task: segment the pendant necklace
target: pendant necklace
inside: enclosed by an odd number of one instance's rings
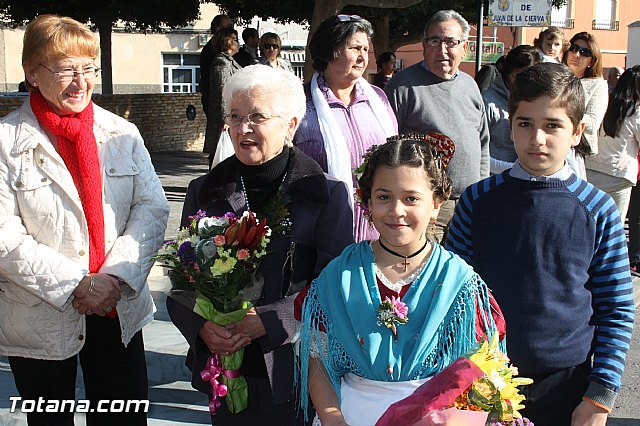
[[[246,207],[247,205],[247,210],[251,210],[250,204],[249,202],[248,193],[247,193],[243,177],[240,175],[241,184],[242,186],[242,191],[245,199]],[[281,186],[284,181],[286,177],[287,174],[286,171],[281,181]]]
[[[391,254],[404,259],[402,263],[404,266],[404,272],[407,272],[407,269],[410,264],[409,259],[414,257],[421,253],[427,246],[429,241],[426,238],[424,245],[418,250],[412,254],[407,256],[398,253],[390,249],[383,244],[381,239],[379,239],[378,242],[383,250]]]

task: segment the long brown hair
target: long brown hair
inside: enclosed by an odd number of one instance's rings
[[[597,41],[593,35],[587,32],[581,32],[574,35],[570,40],[570,44],[572,44],[577,40],[582,40],[587,43],[588,47],[592,52],[592,63],[585,71],[583,78],[603,78],[602,54]],[[563,52],[563,63],[567,64],[567,56],[569,51],[568,49]]]

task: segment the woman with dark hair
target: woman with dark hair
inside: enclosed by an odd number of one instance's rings
[[[274,68],[281,68],[287,71],[293,72],[293,69],[289,61],[281,57],[282,42],[278,34],[271,32],[266,32],[260,38],[260,44],[259,42],[261,56],[258,61],[262,64],[270,66]]]
[[[382,89],[383,89],[395,73],[395,67],[396,57],[393,52],[385,52],[378,56],[376,63],[378,72],[374,75],[373,82],[374,85]]]
[[[317,161],[324,170],[355,189],[355,183],[351,171],[360,164],[362,156],[371,145],[382,143],[387,137],[397,133],[397,121],[386,96],[382,90],[369,84],[362,76],[367,67],[369,46],[373,30],[368,21],[356,15],[337,15],[328,18],[320,24],[311,38],[309,48],[315,71],[311,83],[306,85],[307,111],[294,138],[294,144],[308,155]],[[378,234],[367,223],[362,216],[360,207],[355,205],[354,220],[354,234],[357,241],[374,237]]]
[[[608,87],[606,82],[603,78],[602,55],[599,46],[595,37],[588,32],[581,32],[574,35],[570,40],[570,45],[563,55],[563,61],[581,81],[584,90],[586,110],[583,119],[586,125],[581,143],[576,148],[576,166],[584,170],[584,156],[598,152],[598,132],[607,108],[608,100]],[[586,172],[581,176],[582,170],[575,173],[581,178],[586,179]]]
[[[232,28],[222,28],[215,35],[213,41],[213,47],[216,53],[210,65],[209,80],[209,92],[207,122],[204,147],[203,151],[209,153],[209,165],[211,166],[219,140],[225,127],[223,122],[224,118],[224,100],[222,94],[223,87],[230,77],[242,67],[232,58],[239,50],[239,44],[237,31]]]
[[[490,172],[496,174],[511,168],[517,157],[511,136],[511,131],[509,123],[508,104],[509,91],[516,75],[525,69],[542,61],[542,55],[538,49],[529,45],[521,45],[511,50],[508,55],[504,57],[500,72],[487,90],[482,93],[486,111],[490,135]]]
[[[612,196],[623,219],[626,215],[631,193],[631,188],[637,184],[638,164],[637,158],[640,138],[640,115],[638,111],[640,100],[640,66],[636,65],[623,73],[610,96],[609,103],[599,135],[599,146],[598,153],[586,159],[587,174],[589,181]]]

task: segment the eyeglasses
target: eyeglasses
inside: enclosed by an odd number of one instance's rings
[[[432,47],[440,47],[443,42],[447,48],[454,48],[460,45],[464,40],[456,39],[452,38],[442,39],[438,37],[430,37],[425,40],[427,46]]]
[[[69,69],[70,70],[54,71],[43,65],[39,64],[42,67],[47,70],[51,73],[56,77],[58,81],[63,82],[70,82],[75,79],[81,74],[85,80],[90,81],[98,77],[100,72],[100,68],[93,66],[85,67],[82,72]]]
[[[262,45],[262,49],[267,50],[272,49],[276,50],[280,49],[280,46],[277,44],[272,44],[266,43]]]
[[[342,22],[355,21],[359,21],[363,19],[361,16],[357,15],[348,15],[340,14],[336,17]]]
[[[588,57],[592,57],[593,53],[591,49],[582,47],[576,44],[572,43],[569,48],[569,51],[574,52],[579,52],[581,56]]]
[[[261,125],[265,123],[272,118],[281,117],[277,115],[271,115],[264,113],[257,112],[246,115],[242,115],[235,113],[227,114],[224,118],[224,122],[231,127],[235,127],[240,125],[243,121],[246,117],[248,125]]]

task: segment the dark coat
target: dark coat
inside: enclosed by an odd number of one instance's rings
[[[292,148],[286,177],[283,183],[284,196],[293,226],[289,236],[272,239],[259,269],[264,278],[264,285],[261,299],[255,304],[267,334],[245,348],[245,361],[252,358],[254,363],[264,360],[264,366],[243,365],[244,373],[266,368],[275,405],[294,400],[294,355],[291,340],[295,331],[294,300],[299,291],[314,279],[331,259],[339,255],[345,247],[353,242],[352,217],[346,185],[332,177],[323,173],[318,164],[296,148]],[[240,181],[239,162],[234,155],[222,162],[206,175],[192,181],[189,185],[183,211],[183,226],[188,222],[188,216],[196,213],[198,209],[206,210],[207,215],[221,215],[230,211],[240,214],[247,208]],[[207,384],[200,379],[200,374],[210,353],[197,334],[206,320],[169,297],[167,304],[170,316],[190,344],[190,349],[187,362],[193,373],[192,384],[197,389],[208,393]],[[263,354],[258,358],[246,355],[251,352]]]
[[[236,62],[243,67],[251,65],[259,63],[258,62],[257,58],[255,58],[249,53],[244,45],[238,51],[233,57]]]
[[[223,129],[224,109],[224,101],[222,97],[222,91],[225,84],[234,73],[242,68],[228,53],[223,52],[216,55],[211,62],[209,72],[209,81],[207,106],[207,125],[203,152],[214,154]]]

